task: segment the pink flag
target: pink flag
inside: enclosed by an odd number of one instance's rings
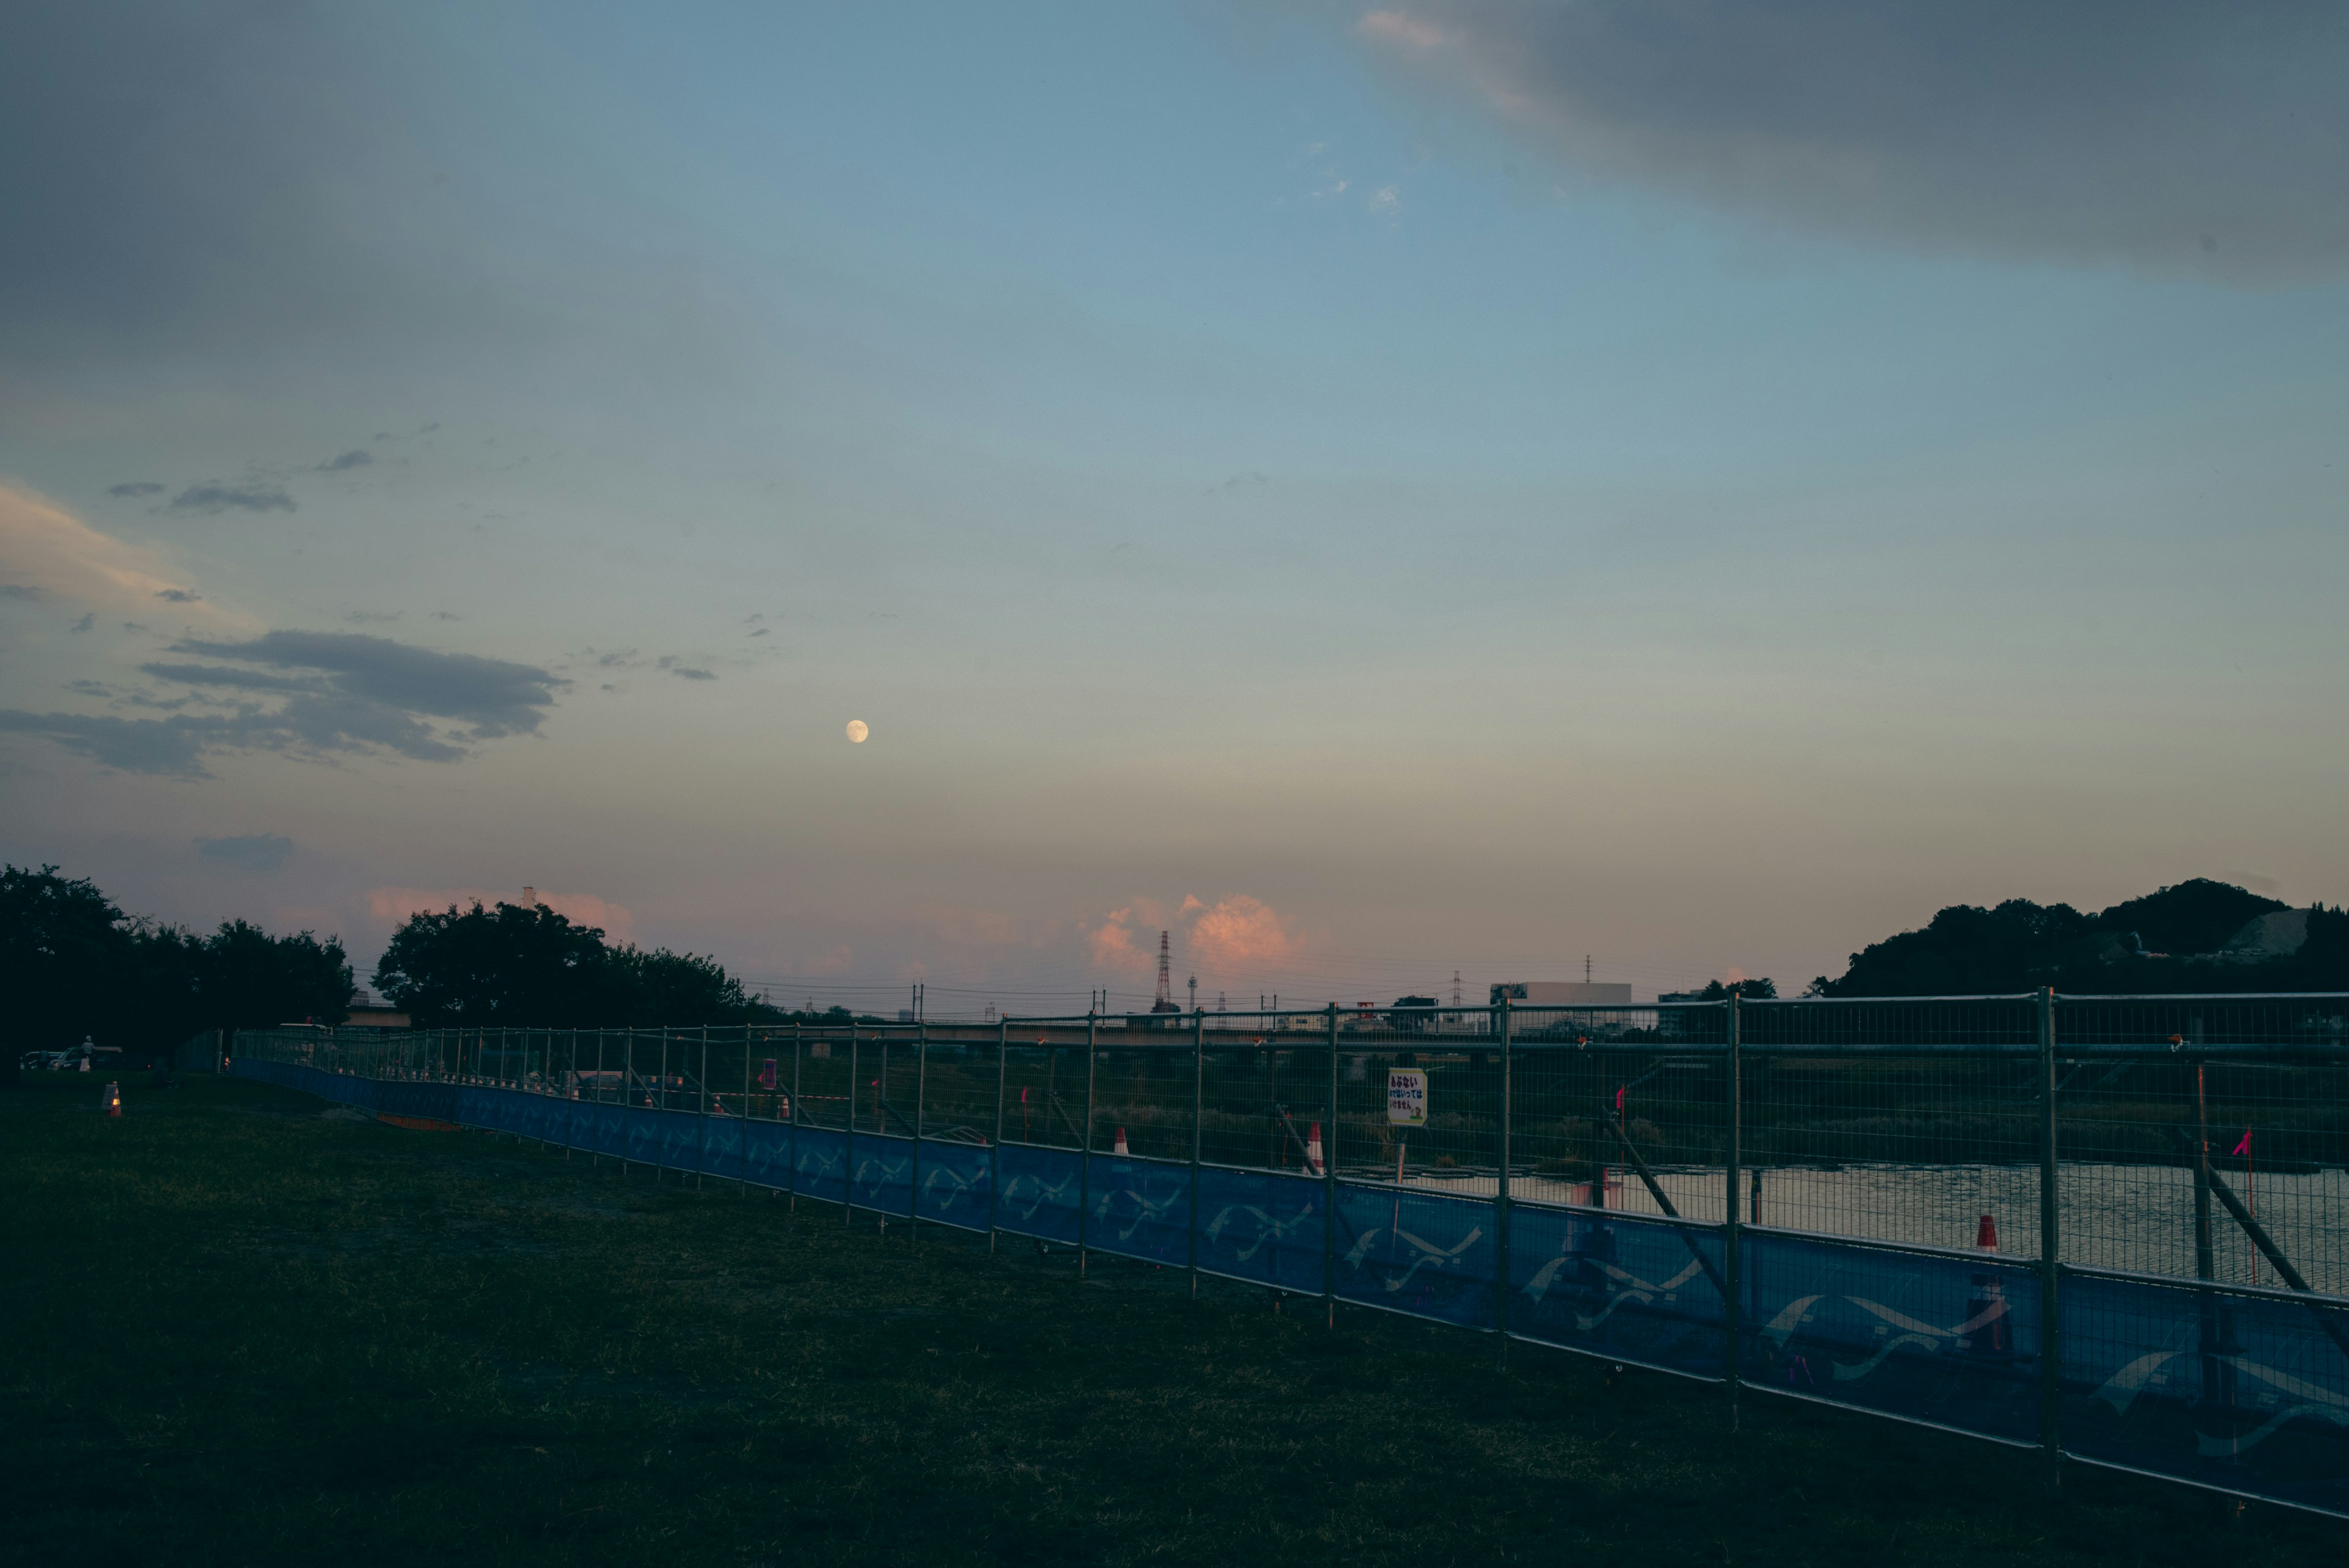
[[[1622,1115],[1625,1095],[1627,1086],[1619,1088],[1615,1100],[1615,1109],[1619,1117]]]
[[[2231,1151],[2233,1155],[2248,1157],[2251,1152],[2251,1132],[2247,1130],[2239,1145]]]

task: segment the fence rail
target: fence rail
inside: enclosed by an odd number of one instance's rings
[[[577,1150],[803,1195],[870,1214],[1123,1256],[1340,1303],[1389,1311],[1748,1389],[1858,1409],[2044,1451],[2052,1476],[2064,1457],[2349,1517],[2349,996],[2075,997],[2042,993],[1999,997],[1694,1003],[1610,1008],[1433,1008],[685,1029],[280,1030],[237,1038],[233,1070],[400,1117],[511,1133]]]

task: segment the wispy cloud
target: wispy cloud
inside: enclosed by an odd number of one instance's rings
[[[162,483],[151,482],[129,482],[109,486],[105,493],[113,496],[126,498],[137,498],[160,493],[166,488]]]
[[[233,508],[259,513],[279,510],[289,512],[296,510],[296,504],[282,487],[264,482],[229,483],[207,482],[188,487],[169,504],[173,510],[193,510],[215,514]]]
[[[116,610],[147,609],[159,600],[191,607],[191,620],[215,629],[259,629],[251,618],[212,605],[202,605],[191,588],[172,580],[170,567],[155,553],[102,534],[44,498],[23,490],[0,485],[0,553],[18,585],[47,597]]]
[[[316,471],[321,472],[340,472],[368,465],[374,462],[371,453],[362,449],[354,449],[344,452],[333,459],[318,464]]]

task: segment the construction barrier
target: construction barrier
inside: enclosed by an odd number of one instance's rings
[[[2106,1027],[2059,1046],[2056,997],[1959,999],[1898,1026],[1744,1005],[1639,1020],[1512,1015],[1506,1005],[1452,1040],[1426,1023],[1314,1018],[1319,1041],[1268,1014],[1213,1040],[1207,1016],[1107,1040],[1099,1021],[1035,1021],[988,1029],[740,1035],[740,1089],[710,1066],[713,1033],[668,1032],[653,1071],[632,1043],[616,1070],[559,1030],[512,1040],[329,1042],[312,1031],[240,1037],[233,1072],[413,1124],[448,1124],[848,1206],[854,1210],[1130,1258],[1775,1395],[1828,1404],[2271,1501],[2349,1517],[2349,1172],[2331,1143],[2349,1085],[2344,998],[2227,999],[2294,1022],[2259,1039],[2213,1039],[2210,999],[2129,999],[2194,1003],[2199,1038],[2163,1033],[2176,1008],[2114,1027],[2120,1004],[2075,1015]],[[2004,1041],[1980,1020],[2020,1005],[2029,1038]],[[2295,1151],[2251,1165],[2259,1136]],[[2216,1099],[2212,1062],[2240,1088]]]

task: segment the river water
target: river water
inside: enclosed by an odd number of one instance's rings
[[[1982,1216],[1992,1216],[2001,1252],[2023,1259],[2038,1256],[2039,1172],[2035,1166],[1848,1164],[1839,1168],[1779,1167],[1748,1174],[1746,1218],[1772,1227],[1944,1247],[1972,1248]],[[2066,1262],[2190,1278],[2195,1274],[2194,1176],[2187,1167],[2066,1162],[2059,1170],[2061,1250]],[[2310,1173],[2229,1172],[2225,1179],[2314,1290],[2349,1295],[2349,1171],[2327,1168]],[[2212,1231],[2215,1277],[2225,1282],[2283,1285],[2239,1225],[2213,1200]],[[1683,1218],[1719,1224],[1723,1215],[1723,1172],[1716,1168],[1658,1169],[1656,1182]],[[1593,1183],[1521,1173],[1511,1178],[1512,1197],[1519,1201],[1590,1204]],[[1606,1206],[1637,1215],[1662,1212],[1637,1175],[1614,1167],[1608,1172]],[[1405,1179],[1410,1187],[1490,1198],[1495,1185],[1490,1174],[1414,1173]],[[1758,1211],[1751,1207],[1758,1173]]]

